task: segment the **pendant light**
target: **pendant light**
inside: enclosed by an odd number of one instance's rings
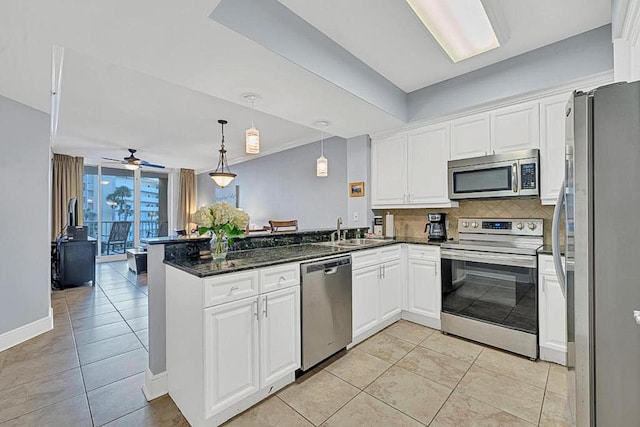
[[[321,128],[321,156],[317,159],[316,164],[316,173],[318,177],[328,177],[328,161],[326,157],[324,157],[324,150],[323,152],[324,144],[324,132],[322,129],[328,126],[330,122],[322,120],[315,123],[317,127]]]
[[[230,184],[232,180],[236,177],[236,174],[233,174],[230,170],[227,162],[226,153],[227,152],[224,146],[224,125],[228,123],[227,121],[222,119],[217,121],[221,126],[222,134],[222,138],[221,147],[219,151],[220,154],[218,164],[214,172],[209,173],[209,175],[216,184],[222,188],[223,188]]]
[[[243,99],[247,102],[251,104],[252,115],[251,124],[251,128],[246,130],[245,137],[245,150],[247,154],[258,154],[260,150],[260,144],[259,131],[255,128],[254,123],[254,107],[255,101],[261,98],[257,95],[252,93],[247,93],[242,95]]]

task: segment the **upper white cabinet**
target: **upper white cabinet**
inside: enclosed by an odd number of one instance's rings
[[[495,154],[519,150],[531,149],[539,147],[539,115],[538,102],[529,102],[515,105],[495,110],[490,113],[491,131],[491,153]]]
[[[372,142],[372,205],[401,205],[406,202],[407,184],[407,136],[405,134],[385,139],[377,140]]]
[[[408,156],[408,204],[433,204],[448,202],[447,173],[447,163],[449,159],[450,135],[449,125],[434,126],[409,133],[407,150]]]
[[[538,148],[540,139],[539,134],[539,111],[537,101],[509,106],[491,111],[464,117],[451,121],[451,159],[461,159],[526,149]]]
[[[482,156],[489,154],[491,149],[490,126],[490,119],[488,113],[482,113],[461,118],[451,121],[451,150],[450,154],[451,160],[458,159]]]
[[[541,100],[539,105],[540,111],[540,159],[541,193],[540,195],[542,204],[555,204],[564,179],[565,167],[564,159],[565,157],[565,132],[566,106],[571,94],[566,92],[565,94],[554,96]]]
[[[450,131],[449,124],[445,123],[423,128],[389,138],[372,141],[372,208],[401,207],[448,207],[455,205],[448,198],[447,179],[447,162],[449,158],[450,145]]]

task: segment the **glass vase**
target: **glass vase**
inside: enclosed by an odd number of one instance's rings
[[[210,242],[211,254],[214,261],[219,262],[223,261],[226,259],[228,251],[228,242],[227,237],[225,233],[214,233],[212,238]]]

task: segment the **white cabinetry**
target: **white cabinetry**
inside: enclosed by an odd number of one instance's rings
[[[490,121],[488,112],[464,117],[451,121],[451,153],[450,157],[452,160],[457,159],[483,156],[489,154],[491,149],[490,128]]]
[[[542,204],[555,204],[563,181],[565,169],[565,130],[566,106],[571,94],[567,93],[560,95],[546,98],[540,101],[540,159],[541,193],[540,195]]]
[[[566,302],[561,290],[555,271],[552,256],[548,255],[539,255],[539,281],[538,285],[539,291],[539,335],[540,359],[566,365],[567,338],[566,331]]]
[[[540,139],[539,134],[539,111],[537,101],[509,106],[491,111],[464,117],[451,121],[451,159],[457,159],[468,158],[519,150],[538,148]]]
[[[352,345],[365,339],[399,319],[402,307],[403,275],[400,259],[401,249],[400,245],[393,245],[378,249],[358,251],[352,254],[352,296],[353,338]]]
[[[406,318],[434,328],[440,329],[441,298],[440,247],[411,245],[407,245],[407,302],[406,311],[411,314]]]
[[[169,393],[191,425],[198,426],[218,425],[273,393],[294,380],[294,373],[301,363],[299,264],[286,264],[281,266],[228,274],[202,279],[167,266],[167,368]],[[258,289],[278,289],[268,292],[258,292]]]
[[[401,207],[448,207],[457,205],[448,199],[447,177],[447,162],[449,158],[450,144],[450,136],[449,123],[444,123],[419,129],[391,137],[372,141],[372,208]]]

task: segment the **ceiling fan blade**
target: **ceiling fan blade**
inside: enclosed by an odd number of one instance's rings
[[[153,164],[143,160],[141,161],[140,162],[140,166],[157,168],[164,169],[165,167],[165,166],[157,164]]]
[[[116,162],[121,163],[123,163],[122,160],[114,159],[112,158],[102,157],[102,159]]]

